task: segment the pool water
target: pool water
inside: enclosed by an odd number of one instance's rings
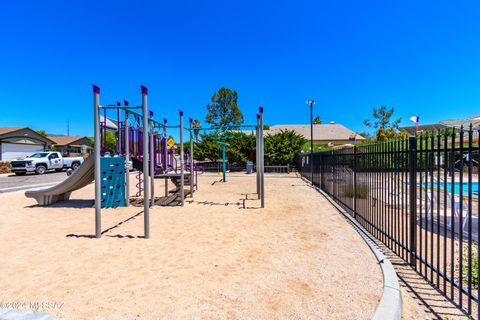
[[[454,193],[456,195],[460,195],[460,190],[462,190],[462,195],[464,196],[468,196],[469,188],[469,184],[470,183],[466,182],[461,183],[457,181],[453,183]],[[479,189],[478,186],[478,182],[471,182],[472,194],[473,195],[477,197],[478,197],[478,193]],[[434,186],[434,187],[438,187],[439,186],[443,189],[445,185],[443,181],[435,181]],[[447,192],[451,192],[452,188],[452,182],[447,182],[446,185],[446,190]],[[423,184],[426,188],[430,188],[430,183],[431,182],[427,183],[424,182]]]

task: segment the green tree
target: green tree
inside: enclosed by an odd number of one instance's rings
[[[238,99],[238,95],[236,91],[225,87],[221,87],[217,92],[215,92],[211,98],[211,103],[207,104],[207,108],[208,112],[206,118],[206,122],[210,124],[215,126],[219,126],[238,125],[243,123],[244,119],[243,115],[239,108],[237,103]]]
[[[322,123],[322,119],[317,115],[318,116],[315,116],[313,120],[313,124],[320,124]]]
[[[368,131],[364,131],[362,132],[358,132],[358,136],[359,135],[365,138],[366,139],[362,141],[356,140],[357,141],[353,144],[358,145],[369,144],[375,142],[375,136],[374,136],[370,133]]]
[[[106,134],[106,152],[111,152],[109,153],[114,154],[116,151],[116,133],[115,133],[111,131],[107,131]]]
[[[386,106],[383,105],[379,108],[373,108],[373,120],[368,119],[364,120],[364,124],[368,127],[372,128],[376,130],[375,136],[377,141],[385,141],[392,138],[396,137],[399,125],[401,118],[398,118],[392,121],[392,117],[394,113],[394,107],[388,110]]]
[[[45,137],[47,137],[48,136],[45,130],[36,130],[36,134],[37,133],[42,136]]]
[[[194,159],[200,161],[217,161],[221,159],[221,148],[216,141],[222,141],[226,142],[230,145],[227,149],[227,159],[229,163],[245,164],[248,161],[254,161],[255,157],[256,137],[252,134],[246,134],[241,132],[229,131],[221,135],[217,133],[201,134],[199,140],[194,143]],[[265,163],[269,165],[285,165],[294,163],[296,155],[300,152],[307,141],[303,136],[299,135],[293,131],[286,130],[272,135],[265,135]],[[185,151],[189,148],[188,143],[185,143]]]
[[[376,140],[380,142],[398,138],[404,138],[408,137],[408,133],[404,131],[397,131],[392,128],[388,128],[390,129],[378,129],[376,133]]]
[[[201,134],[199,140],[194,143],[194,156],[195,160],[204,161],[204,160],[215,161],[221,159],[221,146],[216,142],[222,141],[231,145],[227,147],[227,158],[228,162],[233,163],[243,164],[255,158],[255,136],[237,132],[230,131],[220,135],[217,133]],[[185,147],[187,151],[189,147],[189,143],[185,142]]]
[[[231,146],[227,148],[228,153],[227,154],[228,161],[233,163],[244,164],[248,161],[253,161],[255,158],[255,153],[256,139],[254,135],[247,134],[239,132],[231,132],[228,137],[227,142]]]
[[[264,148],[265,158],[265,163],[269,165],[282,165],[293,164],[295,161],[296,155],[301,151],[303,146],[307,141],[302,135],[300,135],[293,131],[285,130],[284,132],[283,130],[273,135],[269,135],[265,136],[265,144]]]
[[[212,161],[216,161],[220,158],[219,153],[219,146],[216,142],[217,138],[216,134],[212,133],[208,133],[206,134],[200,134],[199,140],[194,143],[194,159],[199,161],[203,161],[207,160]]]
[[[194,129],[193,132],[196,140],[198,140],[198,135],[199,137],[200,130],[194,128],[199,128],[201,127],[201,124],[199,120],[198,119],[194,119],[192,122],[192,126]]]

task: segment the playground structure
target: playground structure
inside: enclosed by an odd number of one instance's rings
[[[184,116],[183,111],[179,111],[179,126],[168,126],[166,119],[161,123],[153,119],[154,112],[148,109],[148,89],[141,85],[142,105],[137,107],[130,107],[125,100],[123,107],[119,103],[102,107],[100,103],[100,89],[94,85],[95,138],[94,152],[95,160],[95,201],[96,223],[96,237],[101,237],[101,209],[114,205],[122,206],[121,196],[124,189],[125,206],[130,204],[129,184],[130,186],[128,170],[118,170],[119,174],[123,173],[124,184],[118,183],[108,187],[116,191],[105,192],[106,185],[104,181],[115,179],[115,175],[109,175],[102,167],[102,161],[106,161],[105,153],[106,145],[106,109],[116,109],[118,126],[116,144],[117,157],[124,161],[126,167],[131,157],[135,167],[138,171],[137,197],[143,193],[144,219],[144,237],[149,239],[149,207],[155,205],[154,178],[161,178],[165,179],[165,196],[168,197],[168,179],[172,179],[177,187],[175,192],[179,192],[180,202],[183,207],[185,196],[185,177],[187,176],[190,187],[189,194],[191,198],[197,185],[194,171],[193,148],[193,130],[221,132],[224,137],[230,130],[239,130],[247,128],[255,128],[257,144],[257,192],[262,208],[264,207],[263,148],[263,108],[260,106],[256,125],[242,125],[216,126],[204,128],[193,128],[193,119],[189,119],[189,128],[184,127]],[[180,173],[172,149],[168,150],[167,143],[167,133],[169,128],[179,128],[179,151]],[[218,141],[222,148],[222,162],[223,182],[226,182],[226,148],[228,144]],[[183,130],[188,130],[190,142],[189,156],[185,157],[183,141]],[[100,122],[100,109],[104,109],[104,124]],[[122,109],[125,114],[122,130],[120,115]],[[185,160],[187,159],[190,171],[186,172]],[[132,115],[135,121],[131,127],[129,119]],[[134,111],[134,109],[141,109],[141,113]],[[159,130],[163,131],[162,138]],[[143,181],[143,190],[140,188]],[[118,172],[110,169],[113,173]],[[117,177],[118,182],[122,180]]]
[[[100,238],[102,234],[101,223],[101,208],[113,208],[129,206],[133,197],[130,194],[130,180],[129,165],[131,160],[133,168],[138,170],[135,197],[143,202],[144,227],[144,238],[150,238],[149,210],[156,204],[154,179],[165,179],[165,198],[171,192],[180,198],[180,206],[184,205],[185,195],[185,177],[189,185],[188,195],[193,198],[194,191],[198,188],[197,173],[193,156],[193,138],[195,130],[213,131],[224,138],[231,130],[256,129],[256,159],[257,167],[256,174],[257,188],[256,192],[264,209],[263,130],[263,107],[259,108],[256,125],[243,125],[215,126],[203,128],[193,127],[193,120],[189,119],[189,127],[184,127],[183,112],[179,110],[179,125],[168,125],[165,118],[162,124],[154,119],[154,112],[148,109],[148,89],[141,85],[142,102],[141,106],[131,106],[125,99],[123,106],[119,103],[102,106],[100,102],[100,88],[93,84],[94,104],[94,152],[83,165],[64,181],[53,187],[27,191],[25,195],[36,199],[39,205],[50,205],[58,201],[69,200],[70,193],[95,181],[95,237]],[[114,150],[107,150],[107,140],[108,124],[107,111],[111,109],[116,110],[117,118]],[[174,150],[167,145],[168,129],[179,129],[179,158],[177,162]],[[226,182],[226,150],[228,143],[221,141],[216,142],[222,147],[222,182]],[[189,131],[190,146],[188,153],[184,152],[183,130]],[[168,189],[169,179],[175,184],[176,188],[172,191]],[[103,121],[101,116],[103,110]]]
[[[186,174],[189,176],[190,186],[189,194],[193,197],[194,187],[194,176],[193,172],[186,173],[184,169],[183,134],[183,112],[179,111],[180,121],[179,126],[167,126],[165,119],[163,124],[153,119],[154,113],[148,109],[148,89],[141,85],[142,105],[135,107],[131,107],[126,100],[123,107],[119,104],[100,106],[100,89],[94,85],[95,139],[94,151],[95,161],[95,195],[96,237],[101,237],[101,208],[128,206],[131,200],[130,189],[130,174],[125,170],[116,171],[111,168],[106,167],[103,163],[113,158],[106,156],[107,114],[107,109],[117,109],[117,119],[116,144],[114,159],[120,159],[126,168],[131,158],[133,168],[138,169],[136,185],[137,189],[136,198],[143,195],[144,219],[144,237],[149,238],[149,208],[155,204],[155,178],[165,178],[165,196],[168,196],[168,179],[180,178],[180,184],[175,192],[179,193],[181,203],[183,207],[185,195],[184,183]],[[167,134],[167,128],[180,128],[180,174],[173,170],[173,156],[168,158],[168,149],[166,144]],[[112,179],[119,182],[110,186],[105,183]],[[100,110],[104,111],[103,124],[100,120]],[[119,114],[124,111],[124,117],[123,122]],[[193,167],[193,158],[190,157],[190,167]],[[114,176],[117,171],[122,177]],[[134,111],[139,108],[141,112]],[[159,132],[163,129],[163,135]]]

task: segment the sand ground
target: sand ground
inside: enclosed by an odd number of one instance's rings
[[[254,175],[230,175],[228,183],[220,183],[218,175],[202,175],[199,179],[199,189],[192,200],[188,199],[184,207],[153,207],[150,212],[151,239],[143,239],[143,208],[135,207],[103,210],[103,238],[94,239],[93,184],[73,193],[70,201],[62,202],[50,207],[37,207],[33,199],[24,198],[23,192],[0,194],[0,302],[44,302],[42,311],[67,319],[370,319],[382,294],[382,273],[369,249],[353,229],[323,197],[300,179],[291,175],[267,175],[265,183],[266,193],[266,209],[259,209],[259,200],[246,200],[247,209],[243,209],[243,198],[255,199],[255,179]],[[157,190],[163,190],[163,181],[156,181]]]

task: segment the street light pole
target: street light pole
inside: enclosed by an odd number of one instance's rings
[[[315,104],[315,101],[311,99],[305,102],[308,104],[309,104],[310,108],[310,164],[311,182],[313,186],[313,177],[314,173],[313,168],[313,150],[314,152],[313,145],[313,104]]]

